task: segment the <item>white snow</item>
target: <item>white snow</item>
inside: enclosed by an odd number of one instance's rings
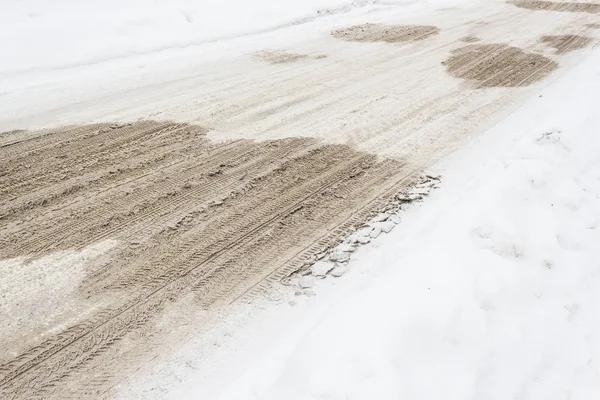
[[[254,0],[248,1],[228,0],[55,0],[3,0],[0,16],[0,78],[35,69],[61,68],[148,53],[171,48],[180,48],[212,41],[265,31],[287,25],[299,23],[332,13],[346,12],[357,7],[371,6],[380,2],[373,0]],[[393,4],[408,0],[393,0]]]
[[[310,276],[304,276],[300,278],[298,282],[298,286],[303,289],[308,289],[313,287],[315,282],[314,279],[314,277]]]
[[[600,399],[600,273],[600,51],[595,50],[578,66],[543,89],[510,116],[436,168],[444,172],[442,187],[421,205],[406,212],[397,228],[353,253],[344,277],[311,282],[316,297],[297,296],[288,306],[267,305],[213,353],[203,355],[194,372],[177,371],[178,388],[170,392],[173,398],[269,399],[499,399]]]
[[[0,8],[0,132],[16,129],[38,129],[95,122],[133,121],[142,118],[161,119],[214,125],[198,113],[197,102],[205,102],[201,108],[211,115],[210,106],[225,108],[220,100],[205,101],[215,84],[223,84],[226,74],[251,79],[253,74],[237,75],[236,71],[261,72],[250,55],[258,51],[279,49],[309,53],[313,56],[321,55],[328,36],[322,34],[342,24],[385,20],[392,13],[403,15],[408,10],[449,0],[216,0],[52,0],[4,0]],[[235,104],[240,98],[232,94],[230,101]],[[306,45],[307,38],[319,42]],[[224,87],[219,93],[230,93]]]

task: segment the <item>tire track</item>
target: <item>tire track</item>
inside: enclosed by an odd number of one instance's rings
[[[124,229],[124,225],[132,225],[145,219],[157,217],[161,214],[168,214],[169,210],[179,205],[180,202],[188,200],[195,195],[207,193],[213,195],[219,193],[216,187],[222,186],[231,181],[237,182],[240,178],[231,173],[226,174],[214,173],[213,177],[209,176],[221,165],[234,162],[239,163],[241,159],[247,159],[250,164],[243,164],[237,167],[236,171],[246,173],[242,168],[249,168],[258,161],[267,162],[259,156],[267,148],[253,145],[241,146],[237,145],[224,148],[213,153],[202,154],[189,160],[187,167],[181,170],[159,169],[159,173],[175,177],[166,181],[148,181],[142,190],[137,190],[123,198],[122,193],[127,188],[119,187],[110,189],[113,197],[103,198],[101,203],[107,203],[95,208],[90,215],[87,211],[86,203],[80,204],[84,209],[80,213],[67,209],[69,220],[58,226],[53,223],[62,218],[55,215],[49,220],[52,224],[48,232],[43,232],[39,226],[35,229],[33,238],[27,240],[21,239],[21,244],[10,248],[14,251],[9,256],[36,254],[44,251],[48,247],[36,248],[39,243],[48,243],[58,247],[66,240],[62,248],[81,248],[87,242],[95,242]],[[108,221],[123,220],[96,234],[85,232],[91,230]],[[195,188],[183,194],[182,189],[192,176],[198,179],[202,174],[203,178],[195,184]],[[136,206],[144,209],[130,217],[131,210]],[[73,233],[77,233],[78,237],[70,239]],[[275,152],[271,156],[280,157],[279,153]],[[82,218],[70,218],[74,215]]]
[[[476,81],[479,88],[492,87],[516,87],[528,85],[542,79],[558,67],[557,63],[541,55],[525,52],[521,49],[503,44],[471,44],[453,51],[451,55],[444,63],[449,73],[456,77]]]
[[[521,8],[537,11],[573,12],[592,13],[590,14],[600,13],[600,4],[595,3],[575,2],[560,2],[554,1],[532,0],[512,0],[514,1],[509,1],[509,3]]]
[[[0,208],[0,217],[5,219],[10,215],[15,216],[24,208],[33,207],[43,204],[47,204],[62,192],[66,195],[73,195],[84,185],[87,190],[89,185],[104,181],[122,180],[122,173],[134,173],[150,168],[154,168],[156,163],[166,160],[170,157],[177,161],[181,161],[185,147],[199,145],[195,143],[191,144],[189,140],[183,141],[176,135],[175,140],[163,141],[151,147],[145,143],[146,151],[132,156],[118,148],[113,148],[97,153],[89,152],[85,158],[75,157],[65,159],[67,155],[54,156],[55,160],[45,155],[41,157],[30,156],[25,163],[27,168],[14,168],[11,172],[12,178],[6,182],[6,189],[0,192],[0,198],[6,199],[8,195],[19,200]],[[127,147],[135,147],[135,143],[130,142]],[[12,159],[4,163],[16,163]],[[110,153],[110,157],[104,157],[105,153]],[[32,185],[39,180],[39,185]],[[205,130],[197,133],[203,135]],[[19,182],[12,182],[15,178]],[[124,164],[121,159],[127,160]]]
[[[80,321],[54,320],[54,332],[38,343],[3,342],[7,351],[0,366],[0,395],[4,398],[63,398],[90,395],[80,371],[95,367],[104,378],[117,377],[124,371],[122,365],[133,365],[156,351],[143,345],[151,335],[153,321],[165,307],[187,293],[193,295],[199,308],[209,310],[224,306],[244,293],[257,290],[257,281],[276,279],[273,272],[287,267],[290,260],[308,259],[317,249],[336,243],[336,235],[376,211],[374,200],[386,190],[401,190],[397,175],[408,168],[406,164],[358,152],[347,146],[322,144],[314,139],[288,139],[265,142],[241,140],[223,145],[212,144],[205,138],[202,128],[145,122],[106,129],[106,125],[67,130],[74,136],[67,139],[61,131],[55,140],[50,133],[5,146],[0,152],[17,154],[16,147],[26,146],[35,169],[14,169],[8,186],[18,187],[22,181],[56,168],[61,159],[53,156],[61,152],[74,154],[72,168],[84,167],[85,172],[73,173],[73,181],[81,180],[77,190],[65,193],[63,181],[48,180],[42,194],[31,186],[32,196],[23,195],[7,199],[0,232],[9,239],[0,241],[0,254],[4,256],[40,256],[56,249],[78,249],[107,238],[118,240],[122,245],[113,252],[109,262],[91,273],[78,290],[84,299],[101,299],[102,308]],[[113,351],[129,346],[127,338],[133,338],[128,358],[119,360]],[[126,173],[110,174],[114,170],[127,170],[128,163],[145,165]],[[37,200],[52,197],[50,202],[19,207],[37,196]],[[93,378],[94,386],[109,387],[111,383]],[[97,144],[108,142],[113,149],[98,149]],[[60,151],[53,144],[61,142]]]
[[[555,53],[560,55],[583,48],[587,47],[593,40],[592,38],[583,36],[575,35],[550,35],[544,36],[539,41],[550,46],[555,49]]]

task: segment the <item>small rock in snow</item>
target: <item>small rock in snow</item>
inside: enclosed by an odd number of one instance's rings
[[[300,288],[305,289],[312,288],[314,285],[314,278],[311,276],[304,276],[299,279],[298,284]]]
[[[323,261],[319,261],[311,266],[311,273],[312,275],[320,278],[324,278],[330,270],[331,271],[335,266],[335,264]]]

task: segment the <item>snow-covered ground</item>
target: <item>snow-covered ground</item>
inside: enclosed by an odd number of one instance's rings
[[[219,68],[220,73],[236,73],[238,68],[247,72],[256,68],[245,66],[251,53],[266,49],[288,49],[308,38],[327,36],[332,26],[364,21],[368,14],[377,21],[391,13],[403,13],[405,9],[444,5],[450,0],[254,0],[250,1],[230,0],[152,0],[93,0],[82,2],[74,0],[59,0],[50,2],[42,0],[5,0],[0,9],[0,125],[0,132],[15,129],[35,129],[104,120],[151,118],[190,101],[181,99],[169,91],[180,87],[173,82],[185,83],[186,91],[178,94],[199,95],[198,82],[191,82],[199,77],[213,77],[207,82],[200,83],[206,87],[219,76],[214,70],[205,70],[225,63],[233,68]],[[161,91],[159,100],[147,101],[148,89]],[[133,104],[125,100],[129,91],[140,89],[145,93],[135,93]],[[167,115],[169,119],[190,121],[175,115]],[[107,113],[103,101],[113,104]]]
[[[50,68],[61,68],[148,53],[169,48],[179,48],[242,35],[262,32],[283,26],[305,22],[323,15],[347,12],[354,8],[375,6],[382,2],[374,0],[254,0],[250,1],[228,0],[93,0],[89,1],[61,0],[48,1],[38,0],[4,0],[0,14],[0,49],[0,77],[33,70],[42,70]],[[386,4],[402,3],[410,0],[386,0]]]
[[[443,186],[423,203],[403,213],[401,224],[389,234],[360,249],[349,262],[349,273],[338,279],[329,277],[317,283],[314,297],[283,295],[280,306],[269,302],[205,340],[203,353],[195,353],[198,343],[191,343],[171,364],[160,367],[173,373],[165,380],[154,374],[143,390],[148,398],[297,399],[591,399],[600,397],[600,322],[596,316],[600,303],[600,53],[596,48],[579,66],[559,77],[500,123],[434,169],[444,175]]]

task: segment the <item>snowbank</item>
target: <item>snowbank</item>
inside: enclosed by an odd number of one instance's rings
[[[350,273],[372,270],[355,281],[335,303],[312,308],[317,314],[303,319],[312,323],[284,336],[282,326],[273,327],[271,352],[247,366],[244,378],[237,382],[225,398],[296,399],[587,399],[600,398],[600,266],[600,54],[597,50],[581,65],[537,96],[489,133],[483,143],[461,154],[463,166],[447,172],[444,187],[374,248],[363,249],[350,264]]]
[[[14,73],[25,70],[64,67],[95,62],[108,59],[146,53],[163,49],[180,47],[273,29],[285,25],[303,22],[330,13],[345,12],[357,7],[370,6],[381,3],[376,0],[260,0],[243,1],[229,0],[91,0],[87,1],[67,0],[4,0],[0,17],[0,74]],[[411,0],[387,0],[384,4],[401,3]]]

